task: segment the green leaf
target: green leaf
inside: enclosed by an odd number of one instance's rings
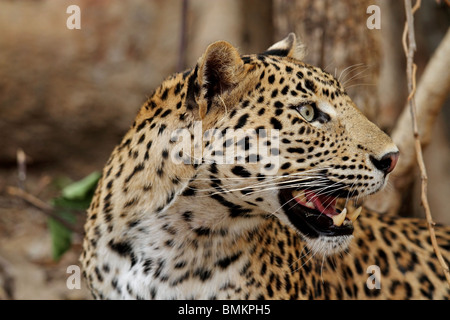
[[[50,203],[55,208],[60,209],[79,210],[77,211],[85,210],[88,208],[92,198],[92,196],[90,197],[86,197],[85,199],[75,200],[69,200],[63,197],[60,197],[52,199]]]
[[[52,256],[55,261],[58,261],[65,252],[69,249],[71,245],[72,235],[72,231],[67,228],[56,220],[50,218],[48,221],[48,226],[50,231],[52,243]],[[68,212],[61,211],[57,213],[63,218],[70,222],[75,223],[75,217],[72,213]]]
[[[76,210],[80,211],[88,208],[94,194],[96,186],[101,175],[99,172],[95,172],[81,180],[70,184],[63,188],[61,196],[53,199],[51,201],[52,206],[56,209],[56,214],[70,223],[76,223],[76,217],[72,211]],[[52,241],[52,254],[54,260],[59,260],[64,253],[71,247],[72,231],[67,228],[56,220],[49,218],[48,223]]]
[[[94,189],[98,182],[101,176],[101,172],[94,172],[89,175],[81,180],[80,180],[69,185],[62,190],[62,195],[65,199],[72,200],[81,200],[86,198],[90,192]]]
[[[56,188],[57,190],[61,190],[70,184],[73,183],[73,180],[68,177],[69,176],[58,176],[54,178],[52,182],[52,186]]]

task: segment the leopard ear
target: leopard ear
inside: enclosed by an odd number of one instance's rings
[[[305,55],[305,47],[302,43],[298,41],[294,33],[289,33],[289,35],[284,39],[272,45],[264,54],[269,55],[274,55],[286,57],[290,57],[298,60],[302,60]]]
[[[225,41],[220,41],[210,44],[199,61],[199,83],[202,90],[207,101],[207,106],[200,105],[200,114],[202,118],[205,115],[211,105],[213,98],[233,89],[233,88],[237,86],[244,76],[244,63],[235,47]]]

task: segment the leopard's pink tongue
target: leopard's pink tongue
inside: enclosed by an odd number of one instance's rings
[[[323,195],[318,195],[315,193],[311,191],[307,191],[306,190],[305,195],[308,200],[308,201],[312,202],[317,210],[325,214],[333,215],[337,215],[336,208],[336,198],[334,197]]]

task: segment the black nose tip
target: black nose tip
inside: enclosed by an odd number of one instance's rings
[[[369,157],[371,161],[377,169],[387,174],[391,172],[392,172],[396,165],[399,157],[399,152],[393,152],[386,154],[380,159],[379,160],[372,156]]]

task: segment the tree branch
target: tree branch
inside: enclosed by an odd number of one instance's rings
[[[76,233],[81,233],[83,232],[76,228],[73,224],[61,217],[56,214],[53,207],[36,197],[19,188],[9,186],[6,190],[9,195],[15,196],[24,200],[29,204],[36,208],[61,224],[68,229]]]
[[[411,0],[404,0],[407,20],[405,24],[405,31],[407,28],[408,38],[408,44],[405,48],[407,61],[407,76],[409,96],[408,95],[409,108],[411,115],[413,127],[413,132],[415,145],[416,159],[420,169],[422,182],[421,187],[421,199],[426,215],[431,241],[434,251],[443,270],[449,286],[450,286],[450,274],[448,266],[443,258],[437,243],[434,227],[435,223],[433,221],[427,197],[427,183],[428,179],[426,169],[423,158],[422,149],[417,121],[415,94],[415,74],[414,53],[416,49],[416,45],[414,31],[414,25],[413,10],[411,4]],[[420,0],[419,0],[414,7],[416,11],[420,6]]]

